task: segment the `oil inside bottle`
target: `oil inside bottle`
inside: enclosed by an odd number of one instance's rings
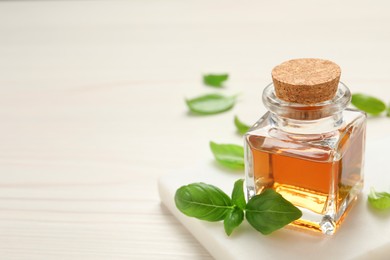
[[[246,136],[247,153],[249,153],[250,163],[253,176],[255,193],[259,194],[263,189],[270,188],[274,189],[286,199],[302,210],[303,214],[302,218],[292,223],[291,225],[328,234],[333,234],[337,229],[362,188],[363,182],[363,164],[365,129],[359,120],[351,120],[349,124],[332,132],[325,134],[298,136],[300,135],[286,135],[276,131],[271,127],[260,128],[258,133],[253,133]]]

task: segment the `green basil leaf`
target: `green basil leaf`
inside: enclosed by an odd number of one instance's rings
[[[235,182],[234,187],[232,193],[232,200],[233,204],[237,206],[241,209],[244,210],[246,206],[246,203],[244,191],[243,189],[244,181],[243,179],[240,179]]]
[[[352,97],[351,103],[357,108],[369,114],[376,115],[377,115],[383,112],[386,108],[386,106],[384,102],[374,97],[363,94],[353,94]]]
[[[203,80],[204,84],[210,86],[214,87],[218,87],[218,88],[222,87],[222,83],[229,79],[229,75],[227,74],[209,74],[207,75],[203,75]]]
[[[234,123],[238,132],[243,135],[244,134],[250,129],[250,126],[245,124],[239,120],[239,119],[236,115],[234,118]]]
[[[212,142],[210,142],[210,147],[213,153],[215,158],[218,162],[226,167],[233,169],[242,169],[244,166],[244,150],[242,146],[231,144],[219,144]]]
[[[250,225],[260,232],[265,235],[272,233],[276,230],[281,228],[293,221],[300,218],[302,216],[302,212],[292,204],[275,191],[271,189],[266,189],[264,192],[251,198],[246,206],[246,218]]]
[[[211,221],[219,221],[225,219],[226,216],[234,207],[231,200],[228,195],[218,188],[212,185],[207,184],[203,183],[193,183],[188,185],[180,187],[175,194],[175,203],[177,208],[184,214],[188,216],[197,218],[202,220]]]
[[[243,210],[237,207],[234,208],[234,209],[229,212],[224,220],[224,228],[227,235],[230,236],[234,229],[240,225],[243,221],[244,217],[244,213]]]
[[[382,192],[375,192],[374,188],[371,188],[370,194],[368,196],[368,201],[371,206],[377,209],[383,210],[385,209],[389,209],[390,207],[390,193]]]
[[[390,117],[390,103],[387,108],[386,116],[389,117]]]
[[[191,99],[186,99],[186,103],[191,112],[198,114],[205,115],[215,114],[223,112],[231,109],[235,104],[236,100],[236,96],[226,96],[218,94],[208,94]]]

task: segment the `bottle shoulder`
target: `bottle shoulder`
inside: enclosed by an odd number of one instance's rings
[[[345,125],[365,125],[367,119],[367,115],[366,113],[359,110],[354,109],[350,108],[348,108],[343,111],[343,119],[345,123]]]
[[[304,130],[306,126],[308,130],[307,132],[301,131],[299,133],[286,131],[284,130],[287,129],[276,124],[272,117],[270,112],[265,113],[249,130],[246,134],[247,136],[256,135],[263,136],[267,136],[271,133],[279,132],[283,136],[290,137],[294,137],[294,139],[299,139],[300,136],[304,140],[308,140],[308,138],[313,137],[315,140],[317,135],[327,136],[332,134],[332,132],[342,131],[347,128],[354,127],[365,127],[367,117],[366,113],[359,110],[353,109],[348,108],[343,111],[339,121],[333,120],[332,118],[328,119],[333,123],[332,126],[327,129],[319,126],[326,121],[325,119],[322,123],[321,120],[302,120],[298,124],[299,120],[294,120],[295,126],[301,124]],[[285,120],[286,124],[288,124],[288,120]],[[329,122],[325,122],[328,124],[325,126],[329,126]]]
[[[330,131],[322,131],[323,127],[317,129],[322,130],[317,132],[312,131],[308,134],[286,132],[275,124],[274,123],[269,112],[259,119],[247,133],[245,136],[246,145],[250,146],[253,148],[271,152],[285,151],[283,152],[298,155],[308,154],[309,149],[311,156],[316,154],[321,155],[321,157],[328,160],[332,154],[338,153],[341,148],[345,150],[345,145],[352,136],[361,135],[363,138],[365,134],[366,114],[354,109],[348,109],[343,111],[341,123]]]

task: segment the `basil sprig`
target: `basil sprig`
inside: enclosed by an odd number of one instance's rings
[[[232,200],[233,204],[237,206],[241,209],[244,210],[246,206],[246,202],[244,193],[243,188],[244,184],[244,180],[242,179],[240,179],[235,182],[234,187],[232,193]]]
[[[190,99],[186,99],[186,103],[190,111],[193,113],[201,115],[206,115],[217,114],[229,110],[234,107],[236,100],[237,96],[225,96],[220,94],[214,93],[216,94],[208,94],[204,95],[194,98]]]
[[[244,217],[244,211],[241,209],[237,207],[236,207],[230,211],[224,220],[224,227],[225,233],[229,236],[232,234],[233,230],[239,226],[243,221]]]
[[[251,126],[247,125],[241,121],[239,119],[236,115],[234,118],[234,123],[238,132],[242,135],[246,133],[250,128],[250,127]]]
[[[179,208],[182,213],[188,216],[194,217],[202,220],[214,222],[215,221],[219,221],[225,219],[228,212],[234,208],[230,197],[217,187],[203,183],[193,183],[186,186],[183,186],[176,191],[175,197],[175,201],[177,208]]]
[[[370,194],[368,196],[368,201],[371,206],[377,209],[381,210],[390,209],[390,193],[384,192],[377,192],[373,189],[375,188],[371,188]]]
[[[208,86],[220,88],[223,87],[223,81],[224,83],[227,79],[228,81],[229,75],[227,74],[206,74],[208,75],[203,75],[203,80],[204,84]]]
[[[194,183],[181,187],[176,191],[175,198],[176,207],[185,215],[207,221],[224,221],[224,225],[225,233],[230,236],[234,229],[238,227],[243,222],[244,216],[253,228],[265,235],[269,234],[281,228],[302,216],[302,212],[275,191],[271,189],[267,189],[262,193],[251,198],[246,205],[243,188],[243,180],[240,179],[235,182],[231,200],[228,195],[218,188],[212,185],[203,183]]]
[[[351,103],[357,108],[369,114],[374,115],[378,115],[382,113],[382,112],[386,110],[386,104],[381,100],[375,97],[359,93],[355,94],[353,94],[352,97]]]
[[[210,148],[215,158],[219,163],[228,168],[235,169],[243,169],[244,167],[244,150],[242,146],[233,144],[218,144],[214,142],[210,142]]]
[[[246,206],[246,219],[254,228],[260,232],[265,235],[269,234],[276,230],[281,228],[290,223],[290,222],[299,218],[302,216],[302,212],[292,204],[288,201],[283,198],[280,194],[271,189],[266,189],[264,192],[251,198],[251,199]]]

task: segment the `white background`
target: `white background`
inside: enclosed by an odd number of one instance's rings
[[[0,259],[9,259],[204,259],[212,258],[160,203],[156,183],[159,176],[203,162],[212,163],[213,159],[208,147],[208,141],[241,143],[241,137],[235,133],[232,116],[237,115],[246,123],[254,123],[265,111],[260,98],[263,87],[271,81],[270,72],[275,65],[292,58],[315,57],[333,60],[342,67],[342,79],[353,91],[373,94],[390,103],[390,5],[385,1],[184,1],[176,0],[158,1],[130,1],[0,1]],[[183,98],[211,92],[241,93],[240,101],[232,111],[214,116],[200,117],[188,114]],[[370,118],[368,125],[368,141],[390,135],[390,118]],[[212,72],[229,72],[230,78],[224,90],[215,90],[202,85],[201,74]]]

